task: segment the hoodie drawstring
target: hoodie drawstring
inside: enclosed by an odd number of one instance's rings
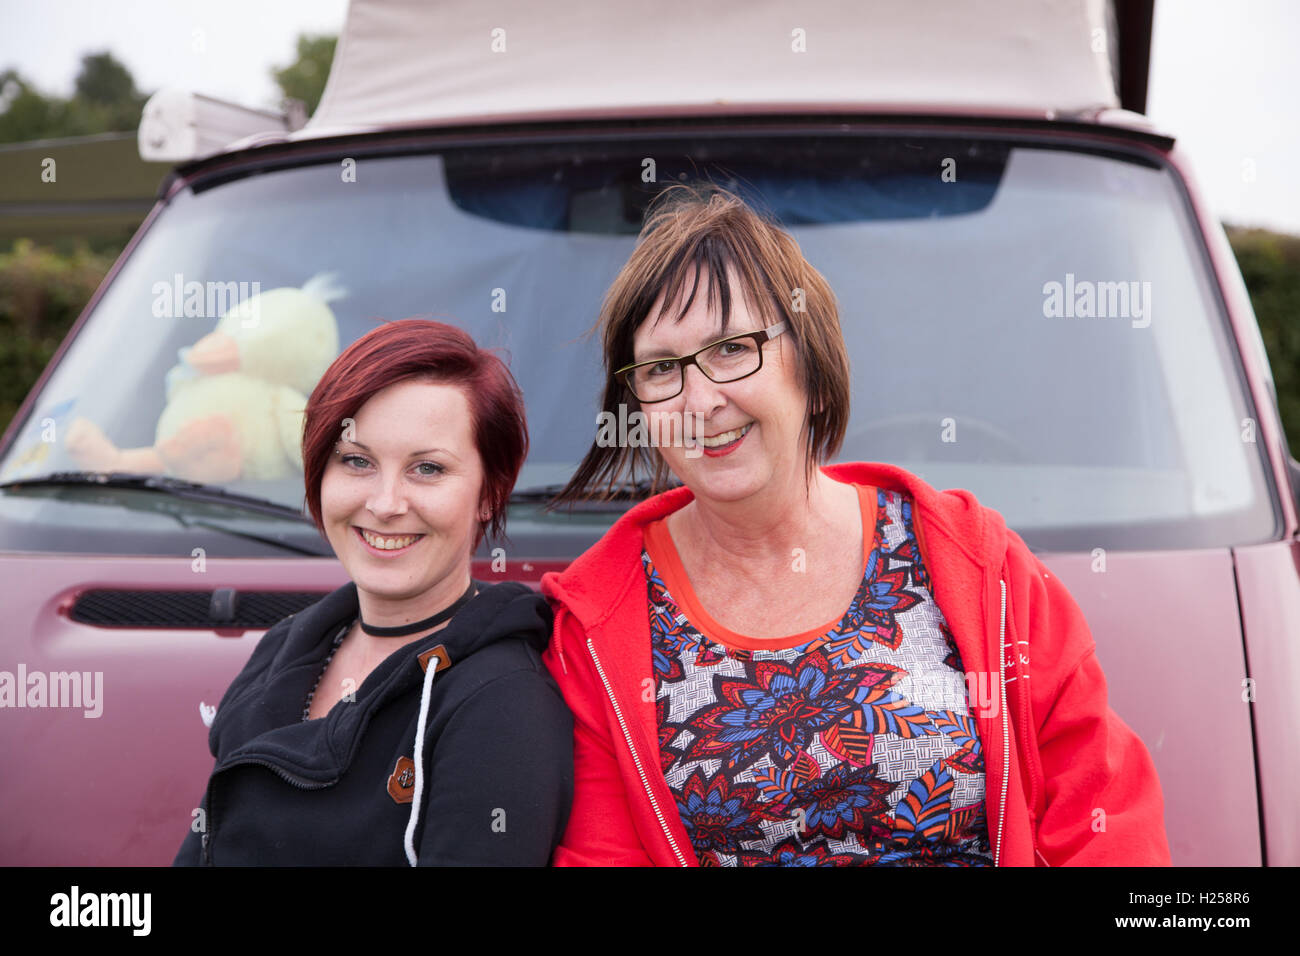
[[[417,866],[417,856],[414,846],[414,836],[422,806],[423,776],[423,743],[431,694],[431,687],[437,668],[438,662],[436,658],[431,658],[427,664],[423,682],[419,715],[413,753],[415,768],[415,780],[411,812],[405,832],[404,841],[405,854],[411,867]]]

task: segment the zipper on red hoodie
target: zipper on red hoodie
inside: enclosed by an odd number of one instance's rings
[[[1006,711],[1008,707],[1006,689],[1005,664],[1006,643],[1005,630],[1006,604],[1006,581],[999,577],[1001,596],[998,651],[1000,666],[1000,710],[1003,741],[999,810],[996,829],[996,840],[994,852],[994,866],[1000,865],[1000,851],[1002,834],[1004,827],[1006,794],[1009,782],[1010,746]],[[935,566],[930,562],[920,504],[912,494],[913,504],[913,519],[922,562],[934,572]],[[1025,724],[1024,709],[1022,705],[1021,722]]]
[[[1001,843],[1004,827],[1006,797],[1009,781],[1010,750],[1005,668],[1006,654],[1006,582],[999,576],[1000,600],[999,637],[997,650],[999,662],[999,709],[1003,740],[999,808],[995,831],[994,866],[999,866]],[[920,503],[913,494],[913,520],[915,524],[917,540],[922,561],[937,574],[935,566],[930,562],[926,547]]]
[[[1010,753],[1007,741],[1005,714],[1009,707],[1006,691],[1005,665],[1007,652],[1010,648],[1012,664],[1017,673],[1009,680],[1021,682],[1017,688],[1018,706],[1018,741],[1022,747],[1029,739],[1029,713],[1031,706],[1026,682],[1029,678],[1027,660],[1022,664],[1018,645],[1023,644],[1028,645],[1028,641],[1007,642],[1005,629],[1006,611],[1006,577],[1000,577],[1001,603],[1000,647],[1003,696],[1004,759],[1002,787],[1002,805],[999,812],[998,842],[1000,847],[1002,826],[1005,809],[1005,795],[1009,785],[1009,767]],[[1050,865],[1037,847],[1037,825],[1033,810],[1037,789],[1033,776],[1033,769],[1026,760],[1021,770],[1030,776],[1031,793],[1027,798],[1027,806],[1031,819],[1031,842],[1035,855],[1046,867]],[[998,857],[995,853],[995,865],[998,865]]]
[[[648,798],[652,809],[680,865],[684,867],[689,865],[679,848],[672,834],[652,788],[649,779],[633,741],[630,730],[623,717],[623,711],[616,698],[611,684],[597,655],[592,637],[587,639],[587,647],[595,667],[608,696]]]
[[[1030,734],[1030,715],[1033,708],[1027,682],[1030,678],[1029,669],[1029,659],[1018,650],[1020,645],[1029,646],[1028,640],[1018,640],[1012,645],[1013,661],[1019,681],[1017,695],[1020,703],[1018,718],[1019,740],[1022,747],[1026,747],[1031,739]],[[1023,766],[1024,773],[1029,777],[1030,791],[1026,801],[1031,823],[1031,844],[1037,858],[1045,866],[1051,866],[1039,850],[1037,843],[1037,820],[1035,811],[1038,787],[1034,772],[1035,769],[1030,760],[1025,760]]]
[[[1006,797],[1009,783],[1010,755],[1009,726],[1007,716],[1008,704],[1006,690],[1005,618],[1006,612],[1006,584],[1000,577],[999,582],[1001,595],[998,650],[1000,681],[1000,711],[1002,734],[1000,797],[996,841],[994,855],[994,866],[1000,866],[1000,852],[1004,828]]]

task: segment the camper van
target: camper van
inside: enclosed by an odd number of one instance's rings
[[[531,5],[453,0],[352,0],[323,98],[311,119],[244,109],[191,91],[164,90],[146,106],[138,138],[143,158],[173,163],[152,209],[24,402],[0,443],[0,708],[0,864],[167,865],[192,825],[212,762],[206,735],[214,710],[266,628],[345,582],[344,571],[303,511],[300,404],[338,352],[381,322],[417,316],[453,322],[505,356],[525,395],[532,445],[508,512],[508,539],[483,541],[474,577],[537,583],[591,546],[644,489],[575,509],[544,509],[595,438],[604,373],[592,327],[605,289],[632,251],[646,206],[667,184],[705,179],[723,184],[782,222],[834,290],[851,360],[853,408],[839,459],[893,462],[940,488],[965,488],[999,511],[1077,600],[1095,637],[1113,708],[1143,739],[1158,769],[1175,865],[1300,865],[1300,517],[1300,468],[1286,446],[1267,358],[1237,266],[1172,131],[1144,118],[1152,3],[1018,0],[944,7],[861,0],[754,6],[743,2]]]

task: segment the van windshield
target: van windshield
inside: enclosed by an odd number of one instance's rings
[[[1276,523],[1262,457],[1222,310],[1178,182],[1170,169],[1135,155],[1033,139],[1032,135],[803,133],[686,133],[451,146],[397,155],[355,149],[303,165],[237,170],[179,193],[149,228],[63,356],[0,462],[0,482],[73,470],[167,468],[170,455],[201,456],[214,427],[239,439],[239,473],[211,481],[233,492],[301,509],[304,496],[290,413],[341,349],[380,322],[419,316],[458,324],[482,346],[502,349],[525,395],[532,448],[517,489],[564,484],[596,437],[603,374],[596,336],[587,336],[605,291],[632,251],[644,207],[663,183],[708,176],[779,217],[835,292],[852,368],[852,415],[838,461],[872,460],[899,464],[939,488],[968,488],[1038,550],[1223,547],[1270,538]],[[51,494],[0,493],[0,543],[21,538],[28,549],[172,553],[194,528],[175,518],[188,504],[136,508],[137,491]],[[512,547],[539,557],[575,557],[618,516],[609,509],[546,514],[523,500],[509,514]],[[264,524],[305,550],[322,544],[314,527],[268,510],[239,516],[240,533],[220,538],[220,553],[263,555]],[[231,333],[238,358],[208,348],[204,364],[189,361],[218,329]],[[292,329],[289,351],[240,328],[275,329]],[[238,313],[256,300],[256,322]]]

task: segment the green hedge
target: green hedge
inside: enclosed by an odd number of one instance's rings
[[[8,251],[0,252],[0,429],[7,427],[23,401],[85,305],[116,259],[117,249],[95,251],[86,243],[70,243],[60,248],[40,247],[28,240],[17,240]]]
[[[1280,411],[1292,455],[1300,458],[1300,237],[1261,230],[1234,229],[1230,227],[1227,231],[1252,300],[1275,380]]]
[[[113,244],[76,242],[43,248],[21,239],[7,252],[0,252],[0,429],[5,428],[87,301],[121,250]],[[1228,232],[1252,300],[1275,377],[1282,418],[1292,452],[1300,458],[1300,237],[1259,230],[1240,230],[1229,227]]]

